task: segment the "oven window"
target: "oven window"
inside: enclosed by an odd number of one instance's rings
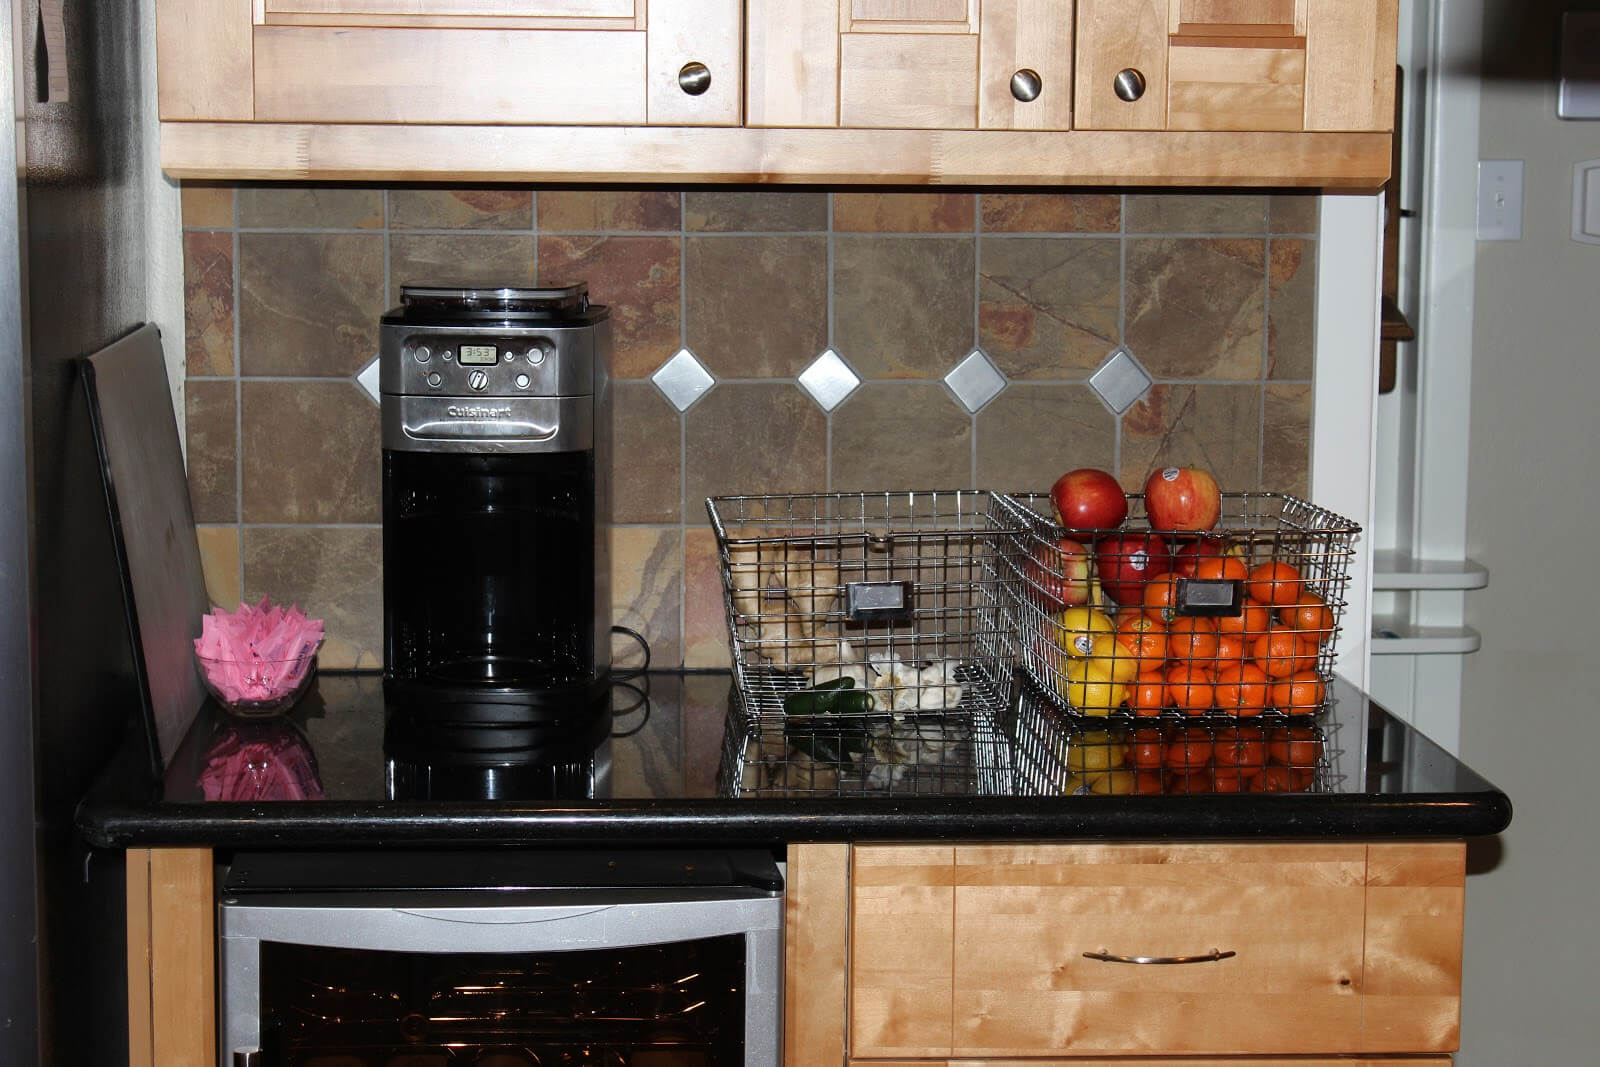
[[[591,1067],[736,1067],[743,1064],[745,940],[738,934],[664,945],[568,952],[484,954],[438,954],[340,949],[262,942],[260,949],[262,1047],[267,1064],[285,1067]]]

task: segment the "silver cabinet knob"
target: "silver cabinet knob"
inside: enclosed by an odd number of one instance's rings
[[[1117,97],[1126,102],[1133,102],[1139,100],[1143,95],[1147,86],[1145,76],[1136,68],[1125,68],[1117,73],[1114,79],[1114,91]]]
[[[1042,90],[1042,80],[1037,71],[1027,68],[1023,68],[1016,71],[1010,79],[1010,91],[1014,98],[1020,102],[1031,102],[1039,96]]]
[[[682,66],[678,75],[678,83],[683,92],[692,96],[702,95],[708,90],[711,84],[711,73],[706,65],[697,61],[692,61]]]

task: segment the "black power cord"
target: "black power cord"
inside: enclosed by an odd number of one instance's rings
[[[622,634],[633,638],[639,645],[643,653],[643,662],[641,666],[619,670],[612,670],[610,677],[613,691],[619,688],[628,690],[634,697],[632,702],[613,711],[614,717],[624,716],[642,709],[643,713],[638,723],[623,731],[611,733],[611,738],[618,739],[633,736],[643,730],[649,721],[651,713],[648,672],[651,662],[651,654],[648,642],[639,632],[627,627],[614,625],[611,629],[613,634]]]

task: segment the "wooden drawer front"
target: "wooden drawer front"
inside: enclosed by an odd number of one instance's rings
[[[978,42],[974,35],[847,33],[840,37],[839,125],[846,127],[969,129],[976,127]]]
[[[1286,38],[1290,43],[1283,47],[1261,46],[1254,38],[1239,38],[1216,44],[1212,37],[1172,37],[1168,58],[1168,129],[1185,130],[1296,131],[1304,129],[1306,53],[1304,38]]]
[[[619,29],[644,29],[642,0],[263,0],[260,21],[266,24],[425,26],[504,26],[548,24],[595,24],[592,28],[605,28],[605,22],[620,23]]]
[[[859,846],[853,850],[850,1053],[859,1057],[1027,1057],[1043,1055],[1307,1055],[1447,1052],[1457,1047],[1464,848],[1456,843],[1382,845],[1338,844]],[[1217,949],[1235,956],[1172,966],[1086,959],[1086,951],[1145,957],[1203,956]]]
[[[1154,847],[964,848],[957,851],[953,1001],[954,1049],[967,1054],[1016,1055],[1063,1050],[1115,1053],[1320,1053],[1360,1051],[1361,1005],[1357,990],[1362,965],[1365,849],[1359,845],[1318,847],[1176,845]],[[1238,953],[1232,959],[1179,965],[1139,965],[1086,959],[1085,951],[1149,957],[1193,957],[1215,949]]]

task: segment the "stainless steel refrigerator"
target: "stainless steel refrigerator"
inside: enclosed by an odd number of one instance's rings
[[[136,723],[139,703],[98,467],[73,362],[129,332],[149,317],[140,144],[140,38],[145,6],[138,0],[43,4],[39,0],[0,0],[0,98],[19,121],[0,140],[0,169],[9,177],[0,188],[0,673],[0,1063],[66,1065],[127,1063],[122,856],[85,848],[73,832],[73,811],[85,790]]]

